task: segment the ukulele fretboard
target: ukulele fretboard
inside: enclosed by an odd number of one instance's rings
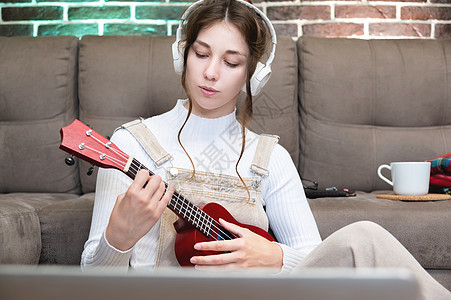
[[[219,223],[190,201],[176,191],[175,191],[168,205],[171,210],[189,223],[195,228],[207,237],[217,240],[229,240],[236,238],[233,234],[223,228]],[[155,174],[137,160],[134,157],[129,169],[126,174],[133,180],[140,169],[148,170],[151,175]],[[166,190],[168,186],[166,182],[165,183]]]

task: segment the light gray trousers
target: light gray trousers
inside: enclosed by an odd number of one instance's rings
[[[366,221],[362,221],[347,226],[337,231],[328,237],[303,260],[298,266],[298,268],[332,268],[336,267],[351,268],[405,268],[410,270],[416,278],[419,284],[421,297],[420,299],[437,300],[451,300],[451,292],[438,283],[416,260],[398,240],[382,227],[372,222]]]

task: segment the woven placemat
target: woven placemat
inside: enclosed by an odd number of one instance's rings
[[[451,200],[451,195],[445,194],[431,194],[415,196],[404,195],[388,194],[379,194],[378,193],[377,198],[393,200],[408,201],[432,201],[447,200]]]

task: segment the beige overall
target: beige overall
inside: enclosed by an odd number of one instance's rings
[[[264,210],[260,193],[262,177],[269,176],[267,168],[272,151],[279,138],[271,135],[260,135],[253,161],[250,167],[255,176],[244,178],[248,191],[238,177],[207,172],[195,171],[194,177],[192,170],[171,167],[166,170],[168,183],[175,183],[176,190],[186,198],[199,207],[207,203],[214,202],[224,206],[238,222],[259,227],[267,231],[269,226],[267,216]],[[173,224],[178,218],[170,209],[166,209],[161,218],[159,241],[157,259],[155,267],[179,266],[175,254],[174,248],[176,233]],[[130,132],[144,148],[158,167],[171,159],[171,155],[164,150],[152,133],[139,119],[121,126]]]

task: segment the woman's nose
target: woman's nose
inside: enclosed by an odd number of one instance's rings
[[[211,59],[206,66],[204,73],[205,78],[208,80],[214,81],[218,80],[219,76],[219,61],[218,63],[215,59]]]

